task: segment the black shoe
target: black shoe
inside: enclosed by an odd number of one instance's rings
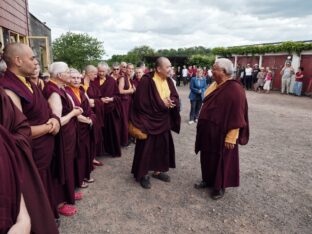
[[[165,174],[167,173],[161,172],[158,174],[153,173],[152,175],[153,177],[165,182],[170,182],[170,178],[169,175]]]
[[[146,189],[150,189],[151,188],[150,177],[147,175],[146,175],[142,177],[140,181],[140,185],[144,188]]]
[[[206,181],[202,181],[199,183],[194,184],[194,188],[199,189],[208,188],[209,187],[207,182]]]
[[[214,190],[211,195],[212,199],[216,200],[220,199],[224,196],[225,190],[223,187],[222,189],[218,190]]]

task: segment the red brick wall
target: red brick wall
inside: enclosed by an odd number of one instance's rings
[[[3,27],[7,28],[13,31],[23,35],[28,35],[28,27],[27,18],[28,20],[27,11],[27,0],[0,0],[0,26]]]

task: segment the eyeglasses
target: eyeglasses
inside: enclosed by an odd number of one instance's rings
[[[113,68],[114,71],[118,71],[120,69],[118,68]]]

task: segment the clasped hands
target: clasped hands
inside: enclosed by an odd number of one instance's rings
[[[166,107],[169,108],[173,108],[177,105],[175,105],[173,100],[168,97],[166,98],[164,98],[163,101]]]

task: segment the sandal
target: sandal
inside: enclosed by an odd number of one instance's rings
[[[76,212],[77,214],[77,210],[74,206],[66,205],[66,204],[61,207],[59,208],[58,209],[59,214],[66,216],[73,216]]]
[[[75,192],[74,197],[75,200],[82,200],[83,196],[83,193],[81,192]]]
[[[88,184],[84,181],[83,181],[80,187],[81,188],[88,188]]]
[[[89,183],[93,183],[95,180],[92,178],[88,179],[86,178],[85,177],[84,182]]]

